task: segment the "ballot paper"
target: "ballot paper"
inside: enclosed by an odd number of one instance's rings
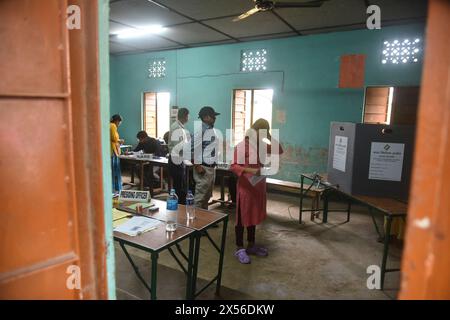
[[[156,228],[163,223],[160,221],[140,216],[135,216],[119,226],[113,230],[131,236],[136,236]]]
[[[266,178],[264,175],[252,175],[252,176],[248,178],[249,182],[254,186]]]

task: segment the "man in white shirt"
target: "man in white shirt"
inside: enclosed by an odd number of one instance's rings
[[[182,158],[179,153],[180,147],[174,150],[175,146],[185,144],[190,145],[190,136],[188,131],[185,126],[189,119],[189,110],[186,108],[179,108],[177,116],[177,120],[173,122],[170,128],[170,133],[168,141],[169,153],[169,174],[173,181],[173,186],[179,199],[179,203],[184,205],[186,201],[187,188],[186,181],[186,168]],[[189,157],[189,155],[185,155],[184,157]],[[171,154],[173,150],[175,154]]]

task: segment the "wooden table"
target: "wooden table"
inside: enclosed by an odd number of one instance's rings
[[[153,166],[157,166],[168,169],[168,159],[165,157],[155,157],[151,159],[149,158],[139,158],[134,155],[120,155],[119,158],[126,162],[130,162],[133,166],[138,164],[139,168],[139,190],[144,190],[144,174],[145,166],[148,166],[153,178]],[[163,190],[163,181],[164,177],[162,169],[160,175],[161,182],[160,189]],[[134,168],[132,168],[131,185],[135,185],[134,182]],[[153,194],[153,186],[150,182],[150,186],[149,186],[151,194]],[[170,190],[170,184],[169,187]]]
[[[195,238],[194,238],[195,230],[181,226],[179,226],[175,232],[167,232],[165,229],[167,224],[163,223],[155,229],[137,236],[132,237],[122,233],[114,231],[114,240],[118,242],[134,270],[139,279],[149,291],[152,301],[157,299],[156,291],[157,289],[157,264],[158,256],[160,252],[167,249],[175,259],[187,276],[186,293],[186,298],[189,299],[192,295],[192,279],[194,260],[193,262]],[[126,245],[151,253],[151,280],[149,286],[140,273],[138,268],[128,252],[125,245]],[[171,248],[174,245],[179,246],[179,242],[188,238],[190,239],[189,252],[188,257],[186,257],[187,263],[186,269],[174,254]]]
[[[177,222],[178,228],[187,229],[192,231],[192,237],[190,242],[189,257],[184,254],[179,245],[178,241],[170,244],[168,248],[170,253],[183,269],[181,262],[170,247],[174,244],[179,253],[188,263],[187,278],[188,278],[189,290],[187,290],[187,299],[194,299],[213,283],[216,282],[216,292],[219,293],[221,285],[221,281],[225,248],[226,235],[228,220],[228,215],[198,208],[196,208],[196,217],[192,220],[187,219],[186,208],[184,205],[179,205],[179,212]],[[198,291],[196,290],[201,239],[204,234],[218,252],[219,258],[218,271],[214,278],[206,285]],[[165,223],[166,219],[166,202],[154,199],[152,201],[160,210],[153,212],[145,209],[142,215],[159,220]],[[208,229],[220,223],[223,223],[222,233],[220,246],[215,243],[208,233]],[[126,204],[117,206],[118,209],[132,213],[134,211],[126,207]],[[189,269],[189,261],[192,261],[192,269]],[[158,236],[163,238],[163,235]]]
[[[225,199],[225,179],[234,176],[234,173],[228,168],[217,166],[215,170],[216,170],[216,178],[220,178],[220,198],[211,200],[212,201],[208,204],[210,205],[216,203],[220,203],[221,205],[230,204],[233,202],[229,199]]]
[[[346,222],[350,221],[351,206],[352,202],[358,203],[362,205],[367,206],[371,215],[376,231],[379,235],[379,239],[382,239],[384,244],[383,249],[383,255],[381,265],[381,290],[384,286],[385,273],[389,272],[400,271],[400,269],[387,269],[387,261],[392,221],[395,218],[400,218],[405,219],[407,212],[408,203],[396,199],[385,197],[380,197],[352,194],[343,191],[327,182],[325,178],[311,175],[312,174],[301,174],[301,190],[303,190],[304,179],[312,180],[312,185],[323,187],[323,209],[317,208],[316,211],[323,211],[323,217],[322,222],[327,224],[329,209],[329,198],[331,194],[337,194],[348,200],[348,206],[346,210],[337,210],[333,209],[333,211],[347,211],[347,218]],[[379,213],[383,215],[386,223],[383,236],[381,234],[375,219],[374,213]],[[302,223],[302,212],[308,210],[302,210],[304,193],[301,191],[300,200],[300,210],[299,223]]]

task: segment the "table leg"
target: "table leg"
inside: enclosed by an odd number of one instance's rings
[[[196,232],[195,241],[194,254],[194,258],[192,274],[192,286],[191,284],[192,289],[191,293],[193,297],[194,300],[196,296],[196,288],[197,276],[198,268],[199,254],[199,250],[201,238],[202,235],[201,232]]]
[[[144,164],[141,160],[140,167],[140,190],[144,190]]]
[[[131,166],[130,164],[131,170],[131,183],[134,184],[135,176],[134,178],[135,174],[135,163],[131,162]]]
[[[161,190],[164,190],[164,179],[163,168],[161,165],[160,170],[160,186]],[[169,192],[170,194],[170,189]]]
[[[374,215],[372,207],[369,207],[369,212],[372,218],[372,220],[374,224],[376,231],[378,235],[378,242],[382,242],[383,241],[383,237],[380,232]]]
[[[328,192],[325,190],[323,193],[324,206],[323,209],[323,220],[322,218],[323,223],[327,223],[328,215]]]
[[[135,264],[127,250],[123,242],[119,242],[119,244],[121,247],[126,256],[126,257],[130,263],[138,278],[143,284],[146,287],[150,294],[152,294],[152,290],[151,287],[149,287],[145,280],[140,273],[138,268]]]
[[[225,186],[224,179],[225,181],[225,177],[222,173],[221,180],[221,196],[220,200],[223,201],[225,200]]]
[[[301,181],[300,196],[299,213],[299,224],[302,224],[302,216],[303,208],[302,210],[303,204],[303,193],[304,177],[305,176],[301,175]]]
[[[154,192],[153,187],[154,174],[153,173],[153,165],[151,164],[149,164],[150,175],[149,175],[151,178],[149,182],[149,190],[151,195],[153,196]]]
[[[219,261],[218,275],[216,289],[216,294],[219,294],[221,285],[221,281],[223,265],[224,253],[225,249],[226,237],[228,220],[228,216],[223,222],[223,229],[222,234],[221,247]]]
[[[349,222],[350,220],[351,205],[351,201],[348,202],[347,215],[347,221],[345,222]]]
[[[386,270],[386,266],[388,254],[389,244],[391,229],[392,217],[389,215],[386,216],[387,221],[386,226],[384,237],[384,242],[383,255],[381,269],[381,277],[380,286],[381,290],[383,290]]]
[[[157,298],[156,292],[157,288],[157,269],[158,253],[156,252],[152,252],[151,255],[151,261],[152,265],[151,270],[151,300],[156,300]]]
[[[193,263],[194,251],[195,237],[196,236],[192,235],[189,238],[189,244],[188,265],[187,283],[186,290],[186,299],[194,299],[195,297],[192,291],[192,287],[193,277],[192,279],[193,273]]]

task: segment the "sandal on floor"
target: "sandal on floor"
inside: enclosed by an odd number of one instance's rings
[[[246,249],[242,248],[244,249],[240,249],[235,252],[235,255],[240,263],[243,264],[247,264],[251,263],[250,257],[248,255],[246,251]]]
[[[266,248],[259,246],[255,245],[251,247],[246,249],[247,254],[259,256],[266,256],[268,255],[268,251]]]

